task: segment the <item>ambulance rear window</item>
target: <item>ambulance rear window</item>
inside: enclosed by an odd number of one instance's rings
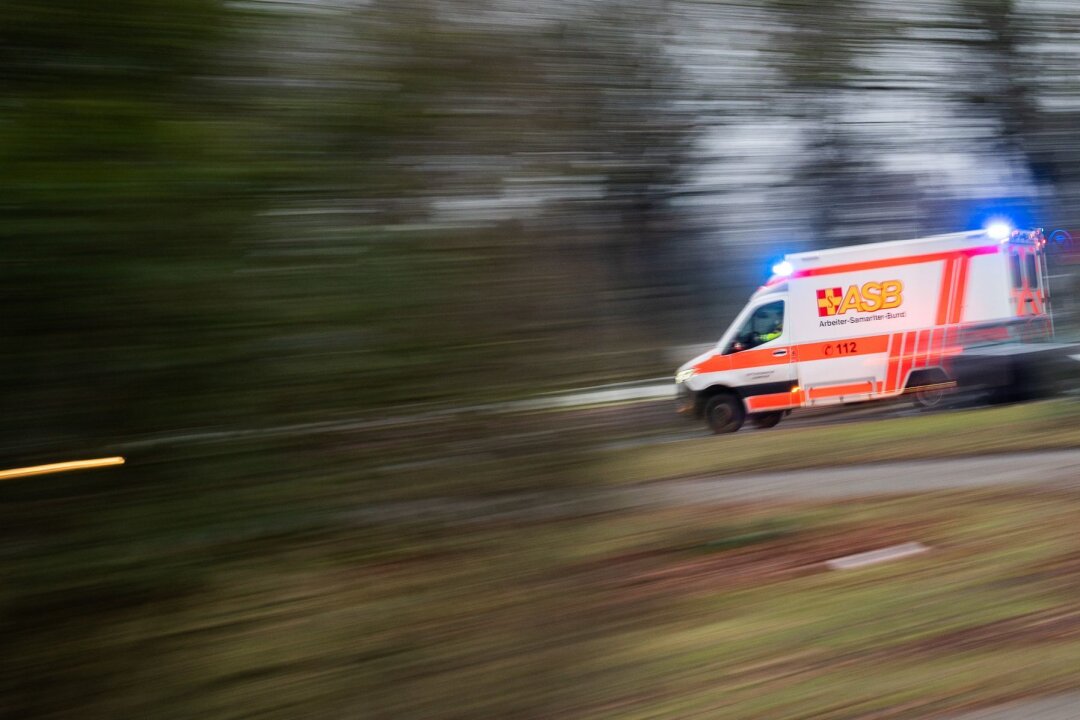
[[[1030,253],[1025,256],[1026,271],[1029,287],[1034,289],[1039,287],[1039,282],[1036,257],[1034,253]]]
[[[1012,283],[1014,288],[1018,289],[1022,288],[1023,284],[1021,273],[1021,263],[1019,255],[1014,250],[1010,256]]]

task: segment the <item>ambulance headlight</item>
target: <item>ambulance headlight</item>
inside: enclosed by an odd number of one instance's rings
[[[783,260],[782,262],[778,263],[771,268],[774,275],[782,277],[790,276],[793,272],[794,269],[791,263]]]
[[[682,384],[697,374],[696,368],[688,368],[679,371],[676,373],[675,380],[676,384]]]
[[[1009,223],[1002,221],[994,221],[989,224],[986,229],[988,236],[992,239],[1001,242],[1006,241],[1010,236],[1012,232],[1012,228]]]

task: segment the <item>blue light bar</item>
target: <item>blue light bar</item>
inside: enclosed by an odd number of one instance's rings
[[[772,271],[775,276],[785,277],[789,276],[793,273],[794,269],[791,263],[786,261],[783,261],[773,266]]]
[[[987,225],[986,230],[989,237],[1000,242],[1004,242],[1009,239],[1013,231],[1012,225],[1004,220],[994,220]]]

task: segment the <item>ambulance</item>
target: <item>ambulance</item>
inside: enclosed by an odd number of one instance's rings
[[[933,407],[954,387],[965,351],[988,344],[1049,339],[1053,332],[1046,281],[1045,240],[1041,230],[1017,230],[999,223],[984,230],[786,255],[773,269],[773,276],[755,293],[714,347],[679,368],[675,378],[682,413],[704,421],[716,433],[736,432],[748,420],[756,427],[771,428],[794,409],[891,399],[908,393],[923,407]]]

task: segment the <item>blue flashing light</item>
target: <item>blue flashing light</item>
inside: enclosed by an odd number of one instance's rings
[[[1013,228],[1009,222],[998,219],[990,222],[986,227],[986,232],[991,239],[1001,242],[1005,242],[1012,235]]]
[[[791,263],[787,261],[782,261],[776,264],[772,267],[772,271],[775,276],[782,277],[790,276],[793,273],[794,269]]]

